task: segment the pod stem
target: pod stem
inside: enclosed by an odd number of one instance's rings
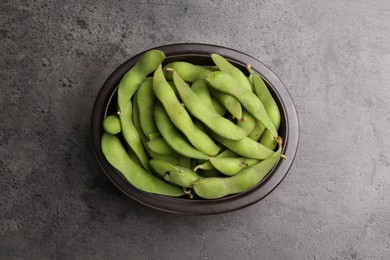
[[[275,143],[276,141],[279,147],[279,149],[282,149],[283,139],[279,136],[275,136],[277,137],[274,137]],[[280,157],[285,160],[287,160],[287,157],[283,154],[281,154]]]
[[[193,199],[194,196],[192,192],[192,189],[188,189],[184,187],[183,188],[183,192],[188,195],[189,195],[190,199]]]
[[[277,137],[274,137],[275,142],[278,144],[279,148],[281,148],[283,143],[283,139],[279,136],[275,136]]]

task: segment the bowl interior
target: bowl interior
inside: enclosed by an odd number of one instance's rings
[[[194,50],[185,52],[179,50],[180,45],[172,51],[166,50],[163,45],[162,49],[167,57],[164,61],[163,65],[173,61],[186,61],[200,65],[214,65],[209,55],[212,53],[217,53],[221,54],[248,76],[249,74],[244,65],[251,64],[253,69],[263,78],[276,102],[281,113],[281,124],[278,132],[284,141],[283,153],[287,156],[291,156],[291,161],[288,166],[281,159],[279,162],[260,183],[250,190],[240,194],[232,195],[219,199],[207,200],[196,197],[193,200],[186,197],[175,198],[147,193],[139,190],[131,185],[123,178],[121,173],[114,169],[105,159],[100,148],[100,143],[101,137],[104,131],[102,127],[103,119],[108,115],[116,113],[116,109],[117,95],[116,94],[117,86],[125,73],[135,64],[140,54],[134,57],[126,62],[114,72],[106,82],[101,90],[95,103],[92,119],[92,132],[95,154],[101,167],[107,176],[112,180],[114,184],[126,194],[136,200],[148,206],[170,212],[188,214],[210,214],[221,213],[234,210],[251,205],[264,197],[278,185],[287,172],[294,158],[297,146],[297,141],[298,125],[295,108],[289,95],[283,84],[271,71],[258,61],[244,54],[233,50],[227,49],[231,51],[230,55],[226,55],[226,48],[215,46],[206,50],[198,51]],[[289,134],[289,130],[293,130],[294,139],[292,146]],[[286,99],[288,104],[290,111],[286,105]],[[244,57],[248,59],[239,59]]]

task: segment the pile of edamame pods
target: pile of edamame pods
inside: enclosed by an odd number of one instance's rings
[[[281,158],[285,158],[282,152],[282,138],[277,134],[281,121],[281,115],[277,105],[261,77],[247,65],[249,78],[239,69],[219,54],[211,54],[211,58],[215,64],[210,66],[195,65],[184,61],[176,61],[162,66],[166,54],[158,50],[149,50],[141,55],[137,63],[122,77],[117,90],[117,114],[108,115],[103,121],[104,133],[101,140],[101,146],[103,153],[110,164],[124,175],[129,183],[142,191],[174,197],[187,196],[191,198],[195,196],[205,199],[215,199],[246,191],[257,185],[273,168]]]

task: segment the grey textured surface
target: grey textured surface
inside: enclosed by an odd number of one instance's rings
[[[327,259],[390,259],[390,243],[390,4],[389,0],[367,1],[311,1],[307,0],[245,1],[92,1],[81,3],[77,1],[4,1],[0,2],[0,111],[0,258],[5,259]],[[197,217],[172,215],[149,209],[122,195],[101,172],[92,154],[89,129],[89,120],[94,99],[104,81],[117,66],[136,53],[155,46],[178,42],[200,42],[228,46],[245,52],[264,62],[282,79],[293,97],[299,113],[301,132],[299,149],[295,163],[282,184],[266,199],[246,209],[222,215]]]

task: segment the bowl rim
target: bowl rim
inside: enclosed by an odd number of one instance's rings
[[[155,47],[141,52],[130,58],[113,71],[104,83],[99,92],[95,100],[92,112],[91,121],[91,131],[93,151],[100,167],[108,178],[125,194],[140,203],[152,208],[167,212],[173,213],[199,215],[216,214],[224,213],[234,211],[251,205],[259,201],[264,198],[274,190],[281,182],[287,174],[295,158],[297,152],[299,140],[299,125],[297,112],[293,101],[290,94],[284,84],[274,72],[261,62],[249,55],[237,50],[226,47],[216,45],[200,43],[178,43]],[[123,76],[138,60],[141,55],[151,49],[161,50],[168,58],[176,58],[194,56],[208,56],[212,53],[218,53],[233,62],[243,65],[250,64],[253,70],[260,74],[270,89],[277,98],[282,110],[286,125],[284,145],[282,152],[289,159],[286,161],[280,160],[263,181],[248,191],[219,199],[209,200],[193,200],[180,198],[176,198],[144,192],[136,188],[127,182],[116,169],[109,164],[101,150],[100,144],[103,131],[102,122],[107,113],[109,101],[113,96],[120,80]]]

